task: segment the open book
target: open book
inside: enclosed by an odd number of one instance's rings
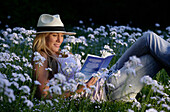
[[[82,67],[80,71],[80,72],[84,73],[86,77],[85,79],[87,80],[92,77],[93,72],[94,73],[98,73],[96,72],[98,71],[102,68],[107,68],[107,67],[109,64],[114,55],[110,55],[106,57],[102,58],[104,57],[100,57],[95,55],[88,54]]]

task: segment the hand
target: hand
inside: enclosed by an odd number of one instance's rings
[[[91,77],[86,83],[86,85],[89,89],[90,87],[90,86],[94,85],[98,79],[98,77]],[[78,88],[76,91],[78,93],[82,93],[80,92],[84,91],[84,86],[82,85],[78,85],[77,89]]]
[[[95,84],[98,79],[98,77],[91,77],[86,83],[87,87],[89,87]]]

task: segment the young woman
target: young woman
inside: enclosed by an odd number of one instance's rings
[[[142,89],[143,85],[140,81],[141,78],[146,75],[150,75],[152,78],[160,69],[165,68],[169,75],[170,73],[170,43],[167,42],[154,33],[146,33],[140,38],[128,49],[111,69],[110,68],[111,73],[107,77],[106,83],[105,83],[103,91],[95,91],[92,97],[97,100],[99,99],[108,100],[121,100],[128,101],[132,98],[135,98],[136,94]],[[39,67],[38,65],[34,64],[34,79],[38,80],[42,84],[37,87],[36,96],[39,98],[43,97],[47,98],[51,98],[51,97],[45,89],[49,89],[50,88],[46,85],[56,72],[57,73],[62,72],[59,65],[60,61],[59,54],[60,56],[60,46],[63,41],[63,35],[71,35],[76,33],[68,32],[64,32],[64,26],[60,19],[59,15],[52,15],[44,14],[40,16],[37,27],[37,35],[34,41],[33,46],[33,52],[39,52],[46,59],[42,66]],[[141,66],[135,69],[137,75],[128,75],[126,71],[126,67],[124,65],[125,62],[129,60],[129,57],[135,55],[140,58],[141,62],[143,66]],[[80,62],[74,58],[73,54],[67,54],[63,60],[66,62],[76,63],[77,65],[73,71],[75,72],[65,77],[69,78],[73,78],[76,71],[80,70],[81,66]],[[100,82],[97,77],[93,77],[85,84],[89,87],[97,82],[96,81]],[[119,69],[121,75],[117,78],[111,77],[113,73]],[[112,83],[116,87],[113,89],[107,88],[107,84]],[[84,87],[82,85],[77,91],[78,93],[82,92]],[[71,95],[70,92],[65,92],[63,95],[67,97]],[[52,68],[52,72],[47,72],[44,68],[48,68]],[[63,62],[61,64],[61,68],[65,66]],[[101,89],[102,87],[97,88]]]
[[[70,79],[73,78],[74,78],[74,73],[80,70],[81,68],[81,66],[80,61],[75,58],[71,53],[66,55],[65,54],[63,58],[60,57],[60,47],[63,41],[63,35],[72,35],[77,34],[72,32],[67,32],[64,30],[64,26],[61,20],[60,19],[59,15],[56,15],[42,14],[39,19],[38,22],[37,29],[37,33],[33,43],[33,52],[37,52],[41,54],[46,60],[44,61],[43,66],[40,66],[33,61],[33,72],[34,80],[37,80],[42,84],[38,86],[36,90],[36,97],[40,99],[40,98],[44,97],[45,98],[52,98],[48,93],[48,91],[43,91],[49,89],[49,86],[45,85],[49,82],[49,80],[55,76],[53,75],[60,72],[61,73],[65,72],[62,69],[62,68],[66,67],[65,62],[69,63],[73,63],[78,66],[73,68],[71,73],[67,74],[65,71],[66,78]],[[93,79],[91,79],[87,84],[87,86],[89,86],[93,85]],[[71,95],[70,94],[69,92],[65,92],[64,95],[65,96],[67,97]],[[83,87],[82,87],[78,89],[77,92],[79,92],[83,91]],[[47,68],[51,68],[53,70],[50,72],[46,70],[44,70]],[[33,57],[32,60],[34,57],[33,55]]]

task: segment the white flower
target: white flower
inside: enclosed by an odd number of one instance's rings
[[[170,110],[170,106],[167,104],[162,104],[162,108],[163,107],[167,108],[167,110]]]
[[[46,103],[49,103],[52,107],[53,105],[53,104],[51,100],[46,100]]]
[[[38,81],[36,80],[34,81],[35,85],[40,85],[42,84]]]
[[[66,49],[70,51],[71,50],[71,46],[67,45],[66,46],[65,44],[64,49]]]
[[[83,63],[86,61],[83,59],[80,61]]]
[[[79,46],[80,51],[81,50],[85,50],[85,47],[83,46]]]
[[[127,112],[135,112],[133,110],[129,109],[128,108]]]
[[[111,46],[105,45],[104,48],[105,49],[111,52],[114,50],[109,47]]]
[[[70,84],[66,82],[63,87],[62,87],[64,91],[69,91],[70,89]]]
[[[30,109],[35,105],[29,100],[25,100],[24,103],[26,103],[26,104],[29,108]]]
[[[7,28],[6,31],[8,31],[10,34],[12,31],[12,29],[11,28]]]
[[[105,50],[100,50],[100,53],[103,55],[100,57],[106,57],[112,55],[111,53]]]
[[[12,83],[11,81],[11,86],[12,84],[18,89],[19,88],[19,84],[17,82],[13,81]]]
[[[2,44],[4,48],[10,48],[8,44]]]
[[[157,27],[160,27],[160,24],[159,23],[155,23],[156,28]]]
[[[78,21],[80,22],[78,23],[83,24],[83,21],[81,20]]]
[[[140,102],[139,102],[135,99],[132,106],[133,109],[135,105],[138,109],[138,110],[141,109],[141,105]]]
[[[128,41],[128,43],[134,43],[135,41],[135,39],[129,38]]]
[[[136,72],[135,69],[140,66],[142,66],[140,59],[135,56],[131,56],[129,59],[129,61],[125,62],[125,64],[126,70],[125,70],[128,74],[132,74],[132,75],[136,76]]]
[[[27,81],[26,80],[24,76],[22,74],[12,73],[12,77],[13,76],[15,81],[21,80],[23,82]]]
[[[74,57],[79,60],[81,60],[81,55],[79,54],[75,54]]]
[[[6,61],[4,62],[9,61],[13,61],[13,59],[11,58],[9,53],[6,53],[0,52],[0,58],[1,56],[0,60],[1,62]]]
[[[25,86],[21,86],[19,89],[19,90],[23,90],[24,93],[30,94],[30,88],[28,86],[24,85]]]
[[[150,104],[145,105],[148,107],[149,107],[153,106]]]
[[[78,40],[79,38],[82,42],[86,42],[86,40],[85,36],[79,36],[79,37]]]
[[[52,70],[51,68],[45,68],[45,70],[49,71],[53,71]]]
[[[45,102],[44,101],[40,101],[41,106],[42,105],[45,105]]]
[[[142,77],[140,81],[143,83],[145,83],[149,85],[153,84],[152,83],[152,78],[148,76],[143,76],[145,77]]]
[[[58,74],[54,74],[54,78],[58,79],[61,83],[65,82],[66,81],[66,77],[62,74],[60,73],[56,73]]]
[[[69,87],[70,85],[70,91],[75,92],[77,88],[77,84],[70,83]]]
[[[155,90],[153,91],[156,92],[164,96],[169,96],[169,95],[163,92],[164,88],[162,85],[158,84],[156,80],[152,80],[152,78],[148,76],[143,76],[145,77],[142,77],[140,81],[143,83],[148,84],[146,85],[150,85],[153,87],[151,89]]]
[[[49,88],[49,92],[52,93],[59,95],[63,94],[62,93],[61,88],[57,85],[53,85],[55,86],[52,86]]]
[[[132,87],[132,84],[129,84],[129,87]]]
[[[83,73],[79,72],[78,71],[75,75],[76,78],[83,79],[85,78],[85,75]]]
[[[81,55],[84,56],[86,54],[83,52],[81,52]]]
[[[153,108],[151,108],[145,111],[146,112],[157,112],[157,110]]]
[[[63,49],[59,52],[66,55],[70,54],[69,53],[69,51],[67,49]]]
[[[53,100],[58,103],[59,101],[56,99]]]
[[[14,92],[13,90],[7,87],[3,89],[6,89],[4,90],[4,94],[8,97],[8,101],[11,103],[13,101],[15,101],[15,97]],[[1,91],[1,90],[0,89],[0,91]],[[11,102],[11,100],[12,100],[12,101]]]
[[[69,79],[68,83],[69,82],[70,83],[77,84],[75,80],[73,79]]]
[[[0,78],[0,87],[3,87],[1,88],[6,87],[7,87],[11,85],[9,81],[6,79]]]
[[[64,40],[66,41],[64,42],[69,42],[75,44],[76,44],[76,40],[75,36],[70,36]]]
[[[88,37],[90,37],[92,39],[96,38],[95,37],[93,34],[89,34]]]
[[[4,37],[7,37],[8,33],[7,31],[3,31],[2,33]]]
[[[94,77],[98,77],[98,79],[101,75],[101,73],[99,72],[95,73],[93,73],[92,76]]]
[[[4,79],[8,77],[4,74],[3,75],[0,71],[0,78],[3,78]]]
[[[47,60],[42,56],[41,57],[40,53],[36,52],[34,52],[34,56],[33,61],[37,62],[34,64],[38,64],[39,66],[43,66],[43,64],[41,64],[45,62],[43,61]]]
[[[87,29],[88,32],[92,31],[90,32],[93,32],[93,28],[89,27]]]
[[[21,98],[27,100],[27,97],[25,96],[21,96]]]
[[[32,82],[32,80],[28,74],[26,73],[24,73],[24,75],[26,78],[26,80]]]
[[[107,83],[107,86],[112,89],[116,88],[115,87],[113,84],[109,83]]]

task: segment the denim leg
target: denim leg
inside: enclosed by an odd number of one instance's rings
[[[166,69],[169,75],[170,75],[169,71],[170,69],[170,43],[169,43],[154,33],[153,32],[150,32],[146,33],[140,38],[127,50],[126,51],[119,59],[116,64],[112,67],[111,66],[111,70],[117,70],[123,67],[124,63],[129,60],[129,57],[135,55],[138,57],[142,56],[146,54],[153,55],[151,56],[155,58],[156,62],[157,61]]]
[[[135,69],[136,73],[136,76],[132,75],[134,74],[129,74],[126,72],[126,68],[124,65],[120,70],[120,76],[117,77],[113,76],[108,76],[107,81],[107,83],[110,83],[114,85],[115,87],[114,89],[108,88],[108,90],[106,94],[108,96],[109,100],[119,100],[130,101],[135,98],[138,92],[142,89],[144,85],[140,81],[141,78],[146,75],[153,76],[153,74],[155,74],[163,67],[160,67],[158,62],[150,55],[143,55],[145,56],[141,56],[140,59],[143,66],[138,67]]]

